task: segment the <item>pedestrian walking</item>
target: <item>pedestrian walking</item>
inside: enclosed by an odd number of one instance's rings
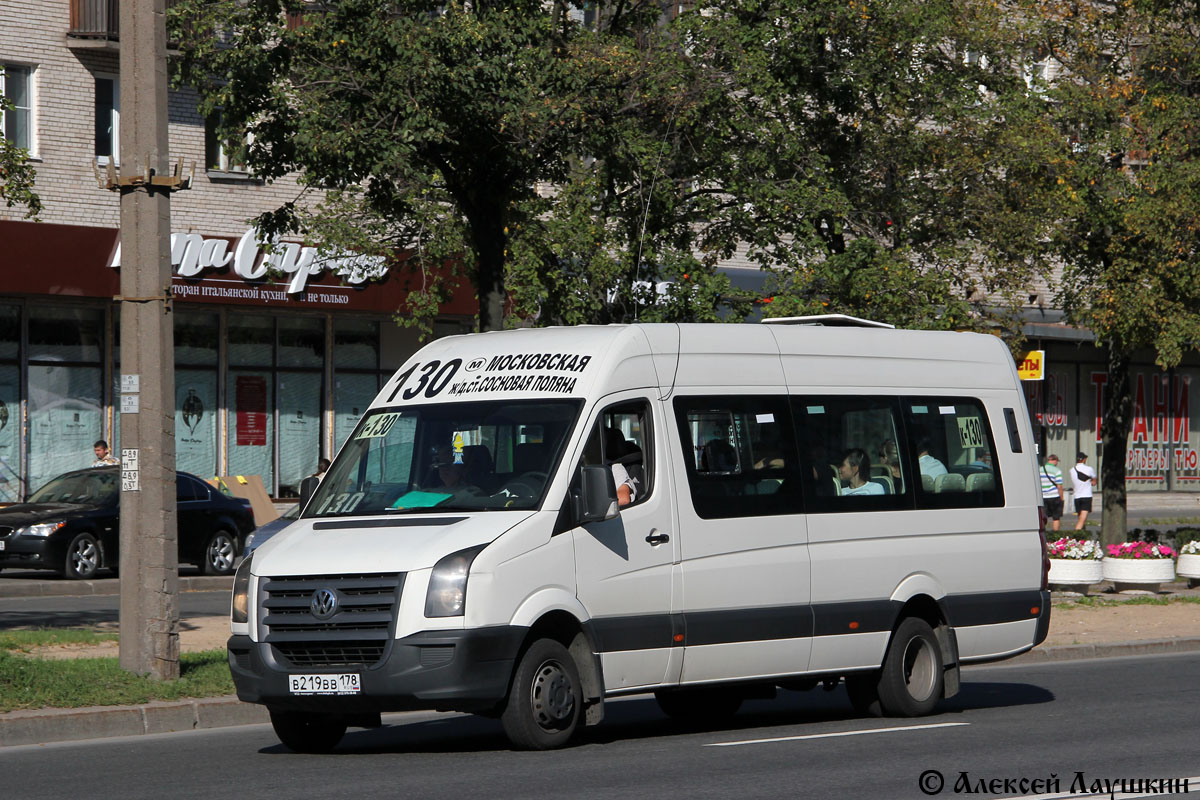
[[[1063,477],[1059,464],[1058,455],[1050,454],[1041,468],[1041,483],[1043,503],[1047,517],[1051,522],[1051,529],[1056,532],[1060,530],[1060,523],[1064,508],[1063,495]]]
[[[1095,471],[1086,464],[1088,455],[1082,451],[1077,454],[1077,462],[1071,472],[1073,487],[1075,511],[1077,515],[1076,530],[1082,530],[1086,523],[1087,516],[1092,511],[1093,485],[1096,475]]]

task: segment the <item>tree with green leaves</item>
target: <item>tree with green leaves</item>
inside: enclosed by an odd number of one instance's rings
[[[29,153],[25,148],[19,147],[0,130],[0,198],[7,207],[24,206],[26,210],[25,216],[36,218],[42,207],[40,199],[34,188],[36,173],[29,159]],[[0,118],[11,108],[11,101],[0,93]],[[0,66],[0,78],[4,67]]]
[[[722,84],[729,103],[712,120],[721,149],[707,179],[721,188],[726,202],[703,236],[702,250],[730,253],[740,243],[751,259],[775,275],[769,316],[842,312],[916,328],[983,329],[1018,338],[1016,312],[1041,253],[1030,244],[1039,223],[1038,195],[1029,190],[1042,164],[1037,130],[1043,109],[1023,81],[1025,20],[1002,4],[969,0],[710,0],[682,20],[684,38]]]
[[[1123,542],[1126,534],[1126,450],[1134,410],[1129,367],[1135,350],[1150,349],[1163,370],[1173,366],[1200,341],[1200,50],[1200,6],[1193,0],[1130,0],[1113,4],[1045,3],[1036,7],[1044,24],[1037,45],[1063,67],[1060,75],[1041,86],[1056,147],[1050,159],[1052,181],[1046,188],[1055,222],[1049,243],[1062,268],[1057,299],[1071,324],[1091,329],[1107,355],[1108,380],[1102,422],[1102,537],[1105,543]]]
[[[295,171],[311,195],[262,216],[257,223],[269,233],[299,232],[336,247],[381,254],[404,252],[407,268],[424,271],[429,281],[410,301],[411,310],[429,318],[448,287],[436,280],[437,267],[454,264],[478,289],[480,329],[499,328],[508,314],[546,321],[571,322],[630,317],[618,294],[633,308],[664,273],[697,275],[700,290],[675,293],[648,306],[654,315],[694,317],[693,307],[720,302],[721,282],[686,246],[694,213],[676,208],[660,215],[651,199],[673,121],[688,112],[690,72],[684,53],[659,24],[659,5],[638,0],[601,5],[588,22],[564,0],[490,0],[444,4],[430,0],[246,0],[191,0],[172,9],[172,24],[181,26],[178,81],[199,89],[203,112],[220,116],[224,140],[245,141],[245,162],[268,181]],[[585,226],[573,228],[579,214],[589,218]]]

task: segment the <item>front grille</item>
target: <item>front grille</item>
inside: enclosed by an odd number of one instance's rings
[[[319,666],[370,665],[383,660],[387,645],[394,636],[394,621],[403,583],[403,573],[273,577],[263,580],[260,616],[265,641],[272,646],[276,657],[294,666],[312,667]],[[314,593],[323,589],[332,590],[338,599],[338,611],[327,620],[317,619],[311,608]]]

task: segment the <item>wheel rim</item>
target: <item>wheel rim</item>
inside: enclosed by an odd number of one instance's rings
[[[98,551],[95,543],[89,540],[79,540],[74,546],[71,553],[72,570],[78,575],[86,575],[96,571],[98,564]]]
[[[549,660],[542,663],[534,674],[531,695],[531,709],[535,720],[540,727],[547,730],[562,730],[569,724],[575,709],[575,699],[572,681],[560,663],[554,660]]]
[[[224,535],[217,535],[210,543],[208,551],[208,561],[216,571],[226,571],[231,570],[235,556],[233,543],[229,537]]]
[[[934,649],[924,638],[915,637],[906,644],[903,661],[905,684],[910,697],[919,702],[928,699],[932,694],[936,684],[938,665]]]

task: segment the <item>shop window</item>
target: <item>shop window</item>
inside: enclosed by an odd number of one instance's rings
[[[215,366],[218,362],[219,320],[216,314],[177,312],[175,316],[174,333],[175,361],[176,365],[201,366]]]
[[[178,469],[206,477],[217,474],[217,419],[218,403],[216,370],[187,368],[177,366],[175,373],[175,407],[176,463]],[[235,415],[230,414],[231,425],[236,423]]]
[[[0,305],[0,360],[16,360],[19,355],[20,329],[20,310],[17,306]]]
[[[107,76],[96,76],[95,81],[94,122],[95,126],[95,155],[100,163],[107,163],[110,158],[116,163],[119,159],[120,115],[120,88],[118,78]]]
[[[379,345],[380,339],[379,324],[373,321],[357,320],[335,320],[334,328],[333,362],[337,370],[369,370],[374,371],[379,368]]]
[[[987,415],[979,401],[967,398],[930,397],[905,399],[906,424],[911,448],[910,466],[913,470],[918,508],[987,507],[1003,505],[1003,495],[993,436]]]
[[[302,317],[279,318],[279,343],[278,364],[282,367],[307,367],[319,369],[324,366],[325,338],[325,323],[324,318]]]
[[[228,468],[230,474],[259,475],[268,491],[272,492],[274,484],[273,454],[274,428],[272,373],[268,372],[231,371],[228,380]]]
[[[99,363],[102,351],[103,312],[84,308],[46,308],[32,307],[29,312],[29,359],[59,362],[82,362]]]
[[[30,67],[11,64],[0,64],[0,94],[6,98],[10,105],[6,110],[0,111],[0,125],[4,138],[16,146],[32,152],[36,150],[33,129],[34,115],[33,106],[32,75],[33,71]]]
[[[28,477],[30,489],[36,489],[54,477],[66,471],[89,467],[94,461],[93,442],[102,437],[103,408],[101,386],[102,377],[100,367],[55,365],[30,365],[28,372],[29,389],[30,465]]]
[[[278,497],[299,497],[300,481],[315,472],[321,453],[322,374],[318,372],[280,372],[278,396],[279,442],[279,482]]]
[[[334,381],[334,425],[335,451],[341,447],[357,425],[359,420],[366,411],[379,390],[379,377],[375,374],[360,374],[337,372]]]
[[[19,366],[0,364],[0,502],[15,502],[19,500],[21,491],[20,468],[20,406],[19,383],[20,371]]]
[[[230,314],[228,318],[227,332],[228,346],[228,363],[233,366],[271,367],[274,362],[274,353],[275,331],[273,318]]]
[[[801,511],[800,473],[790,413],[786,396],[691,396],[675,398],[674,407],[684,453],[693,506],[701,519],[748,517],[797,513]]]
[[[904,443],[896,400],[890,397],[846,396],[799,396],[792,399],[803,466],[803,483],[807,510],[814,513],[889,510],[911,508],[912,469],[903,457]]]

